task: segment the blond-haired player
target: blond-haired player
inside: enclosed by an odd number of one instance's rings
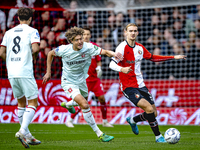
[[[122,54],[124,58],[122,61],[115,58],[114,57],[110,63],[110,68],[114,70],[119,72],[120,81],[121,87],[121,89],[124,95],[134,104],[138,107],[143,108],[144,112],[134,117],[129,117],[125,120],[129,123],[131,127],[133,132],[137,135],[139,134],[139,131],[137,126],[136,123],[142,121],[148,121],[149,124],[156,138],[156,142],[160,143],[164,143],[166,142],[159,130],[158,124],[156,119],[157,113],[153,98],[145,85],[143,81],[143,78],[140,67],[141,67],[141,63],[142,59],[145,59],[150,60],[155,62],[158,61],[164,61],[172,59],[185,59],[186,56],[183,55],[167,56],[154,55],[149,52],[142,44],[136,42],[136,39],[139,33],[138,34],[138,29],[137,25],[131,23],[126,26],[125,30],[126,40],[120,43],[116,49],[116,52],[118,52]]]

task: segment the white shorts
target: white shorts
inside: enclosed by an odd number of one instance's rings
[[[9,81],[11,85],[13,92],[15,98],[19,99],[23,97],[24,96],[29,100],[34,99],[38,97],[38,87],[34,78],[9,78]]]
[[[66,81],[62,79],[61,82],[61,86],[66,93],[73,99],[79,94],[81,94],[84,98],[88,97],[88,89],[86,83],[86,81],[82,83],[81,83],[78,85],[73,84],[69,83],[66,83]]]

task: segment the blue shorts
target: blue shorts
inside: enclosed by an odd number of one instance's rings
[[[152,105],[154,104],[154,102],[153,98],[151,94],[147,88],[146,86],[141,88],[136,88],[130,87],[126,88],[123,92],[124,96],[130,100],[131,102],[137,106],[137,104],[140,100],[140,99],[144,98],[146,100]]]

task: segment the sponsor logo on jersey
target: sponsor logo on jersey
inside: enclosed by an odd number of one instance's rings
[[[86,60],[82,60],[80,61],[69,62],[65,62],[69,65],[78,64],[84,63]]]
[[[131,60],[127,60],[126,63],[131,64],[133,64],[141,61],[143,60],[134,60],[136,61]]]

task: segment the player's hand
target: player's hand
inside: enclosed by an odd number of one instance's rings
[[[187,56],[183,55],[176,55],[175,54],[174,59],[185,59],[185,61]]]
[[[121,72],[125,73],[126,74],[127,74],[132,71],[133,71],[131,68],[131,66],[127,67],[125,67],[121,68]]]
[[[47,73],[43,76],[43,80],[42,84],[45,84],[48,80],[49,82],[49,80],[51,77],[51,73]]]
[[[97,66],[96,69],[97,73],[97,77],[100,78],[102,74],[101,66]]]
[[[123,59],[123,55],[121,53],[117,52],[116,51],[114,57],[117,61],[118,60],[122,61]]]

